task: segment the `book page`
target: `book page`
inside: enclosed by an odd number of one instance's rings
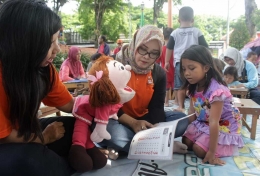
[[[241,104],[241,100],[240,99],[236,97],[232,97],[232,102],[234,106],[240,106]]]
[[[178,121],[188,117],[190,116],[186,116],[180,119],[168,122],[159,123],[159,125],[153,128],[141,131],[137,133],[136,134],[132,140],[128,156],[129,159],[154,159],[171,160],[173,155],[173,146],[174,142],[173,141],[175,133],[175,131]]]

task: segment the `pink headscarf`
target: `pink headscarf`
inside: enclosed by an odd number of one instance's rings
[[[61,67],[62,68],[64,66],[68,66],[71,74],[72,74],[73,78],[78,78],[80,76],[81,62],[79,59],[78,61],[76,57],[77,55],[80,50],[78,47],[70,47],[68,57],[63,63]]]

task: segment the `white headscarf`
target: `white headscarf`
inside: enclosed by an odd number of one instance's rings
[[[132,40],[129,45],[124,45],[120,51],[120,52],[117,53],[116,60],[120,61],[121,62],[125,65],[125,64],[129,64],[134,72],[140,74],[146,74],[151,70],[153,69],[153,64],[147,68],[146,69],[140,68],[137,65],[135,61],[135,54],[138,47],[152,40],[157,40],[160,48],[160,56],[162,52],[162,47],[164,39],[164,38],[163,34],[161,30],[155,26],[151,25],[147,25],[138,30],[136,34]],[[155,59],[154,62],[156,61]]]
[[[244,62],[243,58],[241,54],[236,48],[230,47],[229,47],[224,54],[224,57],[227,57],[234,60],[235,64],[234,66],[237,68],[238,76],[239,77],[243,76],[241,75],[244,68]]]

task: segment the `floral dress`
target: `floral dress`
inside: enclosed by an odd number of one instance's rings
[[[244,145],[241,135],[241,116],[238,109],[232,105],[232,96],[228,87],[218,83],[215,79],[212,79],[209,87],[205,94],[203,92],[195,92],[194,96],[190,97],[195,111],[196,116],[196,120],[191,123],[188,128],[184,135],[190,139],[195,142],[199,138],[198,133],[203,136],[206,143],[206,137],[208,141],[210,132],[209,124],[210,112],[211,104],[216,101],[220,101],[224,102],[221,116],[219,122],[219,130],[218,145],[233,146],[240,148]],[[188,133],[193,133],[193,136],[189,135]]]

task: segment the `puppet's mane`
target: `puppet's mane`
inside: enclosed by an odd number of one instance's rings
[[[106,56],[103,55],[97,60],[95,62],[92,66],[88,74],[90,75],[94,75],[96,78],[96,71],[103,71],[103,74],[101,78],[92,85],[90,87],[90,92],[89,103],[94,107],[98,107],[111,104],[118,104],[120,101],[120,97],[117,91],[117,90],[109,78],[109,71],[106,64],[110,61],[114,60],[113,59],[113,58]]]

